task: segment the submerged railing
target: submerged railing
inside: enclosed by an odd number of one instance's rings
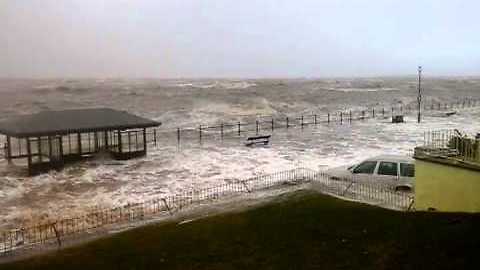
[[[240,137],[245,134],[252,134],[271,133],[276,129],[303,128],[310,126],[337,124],[342,125],[369,119],[384,119],[399,115],[405,115],[417,112],[417,105],[408,104],[388,107],[373,107],[355,110],[345,109],[321,113],[314,113],[295,115],[265,115],[261,116],[251,115],[246,115],[234,120],[225,120],[214,123],[203,123],[187,127],[177,127],[167,128],[163,127],[149,129],[146,133],[146,141],[156,146],[174,143],[180,146],[183,141],[192,141],[197,140],[201,142],[209,138],[222,139],[228,137]],[[62,151],[75,154],[90,154],[98,151],[98,146],[104,145],[102,134],[91,132],[82,135],[80,144],[71,141],[70,137],[77,134],[69,134],[62,143]],[[422,111],[439,111],[447,113],[453,110],[465,109],[480,106],[480,99],[470,98],[448,103],[423,103]],[[11,138],[11,145],[10,154],[6,154],[8,149],[1,151],[0,158],[11,157],[26,158],[28,154],[26,139]],[[123,131],[124,141],[131,139],[133,143],[127,145],[143,148],[143,142],[137,138],[137,130]],[[32,144],[33,156],[38,159],[42,158],[41,150],[46,151],[50,147],[44,146],[36,147],[37,143]],[[114,149],[118,143],[118,136],[114,133],[109,135],[110,149]],[[48,138],[41,138],[39,146],[48,142]],[[36,142],[36,138],[31,138],[32,142]],[[78,150],[78,145],[82,145],[81,150]]]
[[[192,189],[173,195],[157,198],[142,202],[132,203],[109,209],[95,211],[82,215],[44,223],[33,226],[20,228],[0,233],[0,255],[10,255],[29,248],[45,246],[45,244],[61,246],[64,241],[74,236],[81,237],[90,233],[113,227],[117,225],[133,223],[154,218],[163,214],[172,215],[190,206],[210,203],[217,200],[243,194],[269,190],[269,189],[306,184],[311,184],[315,190],[338,197],[376,205],[387,208],[406,211],[411,209],[413,202],[412,194],[395,191],[378,186],[373,183],[359,183],[349,179],[334,180],[328,174],[305,168],[299,168],[235,181],[199,189]]]
[[[147,141],[156,145],[165,139],[172,141],[176,141],[179,146],[183,140],[192,139],[198,139],[200,142],[207,138],[223,138],[229,136],[240,136],[246,133],[259,135],[261,133],[270,133],[277,129],[285,129],[297,127],[303,128],[311,125],[347,124],[368,119],[380,119],[391,118],[397,115],[417,114],[417,104],[409,104],[389,107],[373,107],[356,110],[343,109],[329,112],[279,116],[268,115],[258,116],[245,116],[241,117],[240,121],[229,120],[225,120],[221,122],[207,124],[203,123],[196,126],[171,128],[166,128],[162,127],[155,129],[150,129],[147,133]],[[462,100],[446,103],[440,103],[434,102],[428,103],[424,103],[422,107],[422,114],[426,111],[436,111],[448,113],[454,110],[458,110],[480,106],[480,99],[467,98]]]

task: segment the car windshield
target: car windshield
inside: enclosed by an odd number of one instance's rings
[[[361,163],[353,170],[354,175],[355,174],[373,174],[374,171],[377,163],[376,161],[365,161]]]
[[[414,177],[415,173],[415,169],[414,164],[402,163],[400,165],[400,175],[404,177]]]

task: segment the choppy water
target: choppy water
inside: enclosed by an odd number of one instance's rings
[[[106,207],[143,200],[176,192],[186,188],[209,185],[300,166],[318,169],[353,163],[370,156],[385,153],[409,154],[415,145],[421,143],[424,131],[435,129],[458,128],[472,133],[480,131],[480,108],[459,111],[457,115],[446,118],[427,115],[421,125],[415,124],[414,115],[407,116],[407,123],[394,125],[387,120],[373,120],[359,121],[344,125],[334,124],[275,130],[270,147],[249,148],[242,146],[247,133],[238,138],[233,136],[221,140],[207,136],[200,145],[197,138],[186,140],[178,148],[174,136],[161,139],[157,147],[152,146],[146,158],[117,162],[101,158],[70,166],[60,172],[54,172],[33,177],[22,177],[0,160],[0,227],[17,226],[51,218],[81,214],[95,206]],[[360,108],[383,105],[412,104],[416,99],[416,78],[372,79],[292,80],[6,80],[0,81],[0,118],[6,118],[15,114],[36,112],[40,110],[94,107],[109,107],[125,110],[164,122],[162,129],[169,130],[175,127],[194,127],[201,123],[214,123],[224,120],[237,120],[254,115],[274,115],[278,117],[314,112],[325,115],[327,111],[335,111],[342,108]],[[480,98],[480,78],[446,78],[425,80],[424,101],[448,102],[465,97]]]

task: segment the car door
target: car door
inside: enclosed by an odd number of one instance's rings
[[[368,181],[373,178],[373,175],[375,171],[377,165],[377,161],[369,160],[363,162],[358,165],[352,170],[353,180],[357,182],[363,182]]]
[[[379,161],[378,167],[377,169],[375,179],[376,177],[376,182],[383,187],[392,188],[394,189],[398,183],[399,180],[398,175],[399,168],[398,167],[398,162],[386,161]]]
[[[413,188],[414,184],[415,168],[414,164],[412,163],[405,163],[401,162],[400,165],[400,173],[398,186],[407,187]]]

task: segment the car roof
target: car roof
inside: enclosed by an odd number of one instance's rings
[[[369,158],[365,160],[372,161],[381,161],[398,162],[409,163],[413,163],[414,159],[408,156],[396,155],[380,155],[370,158]]]

